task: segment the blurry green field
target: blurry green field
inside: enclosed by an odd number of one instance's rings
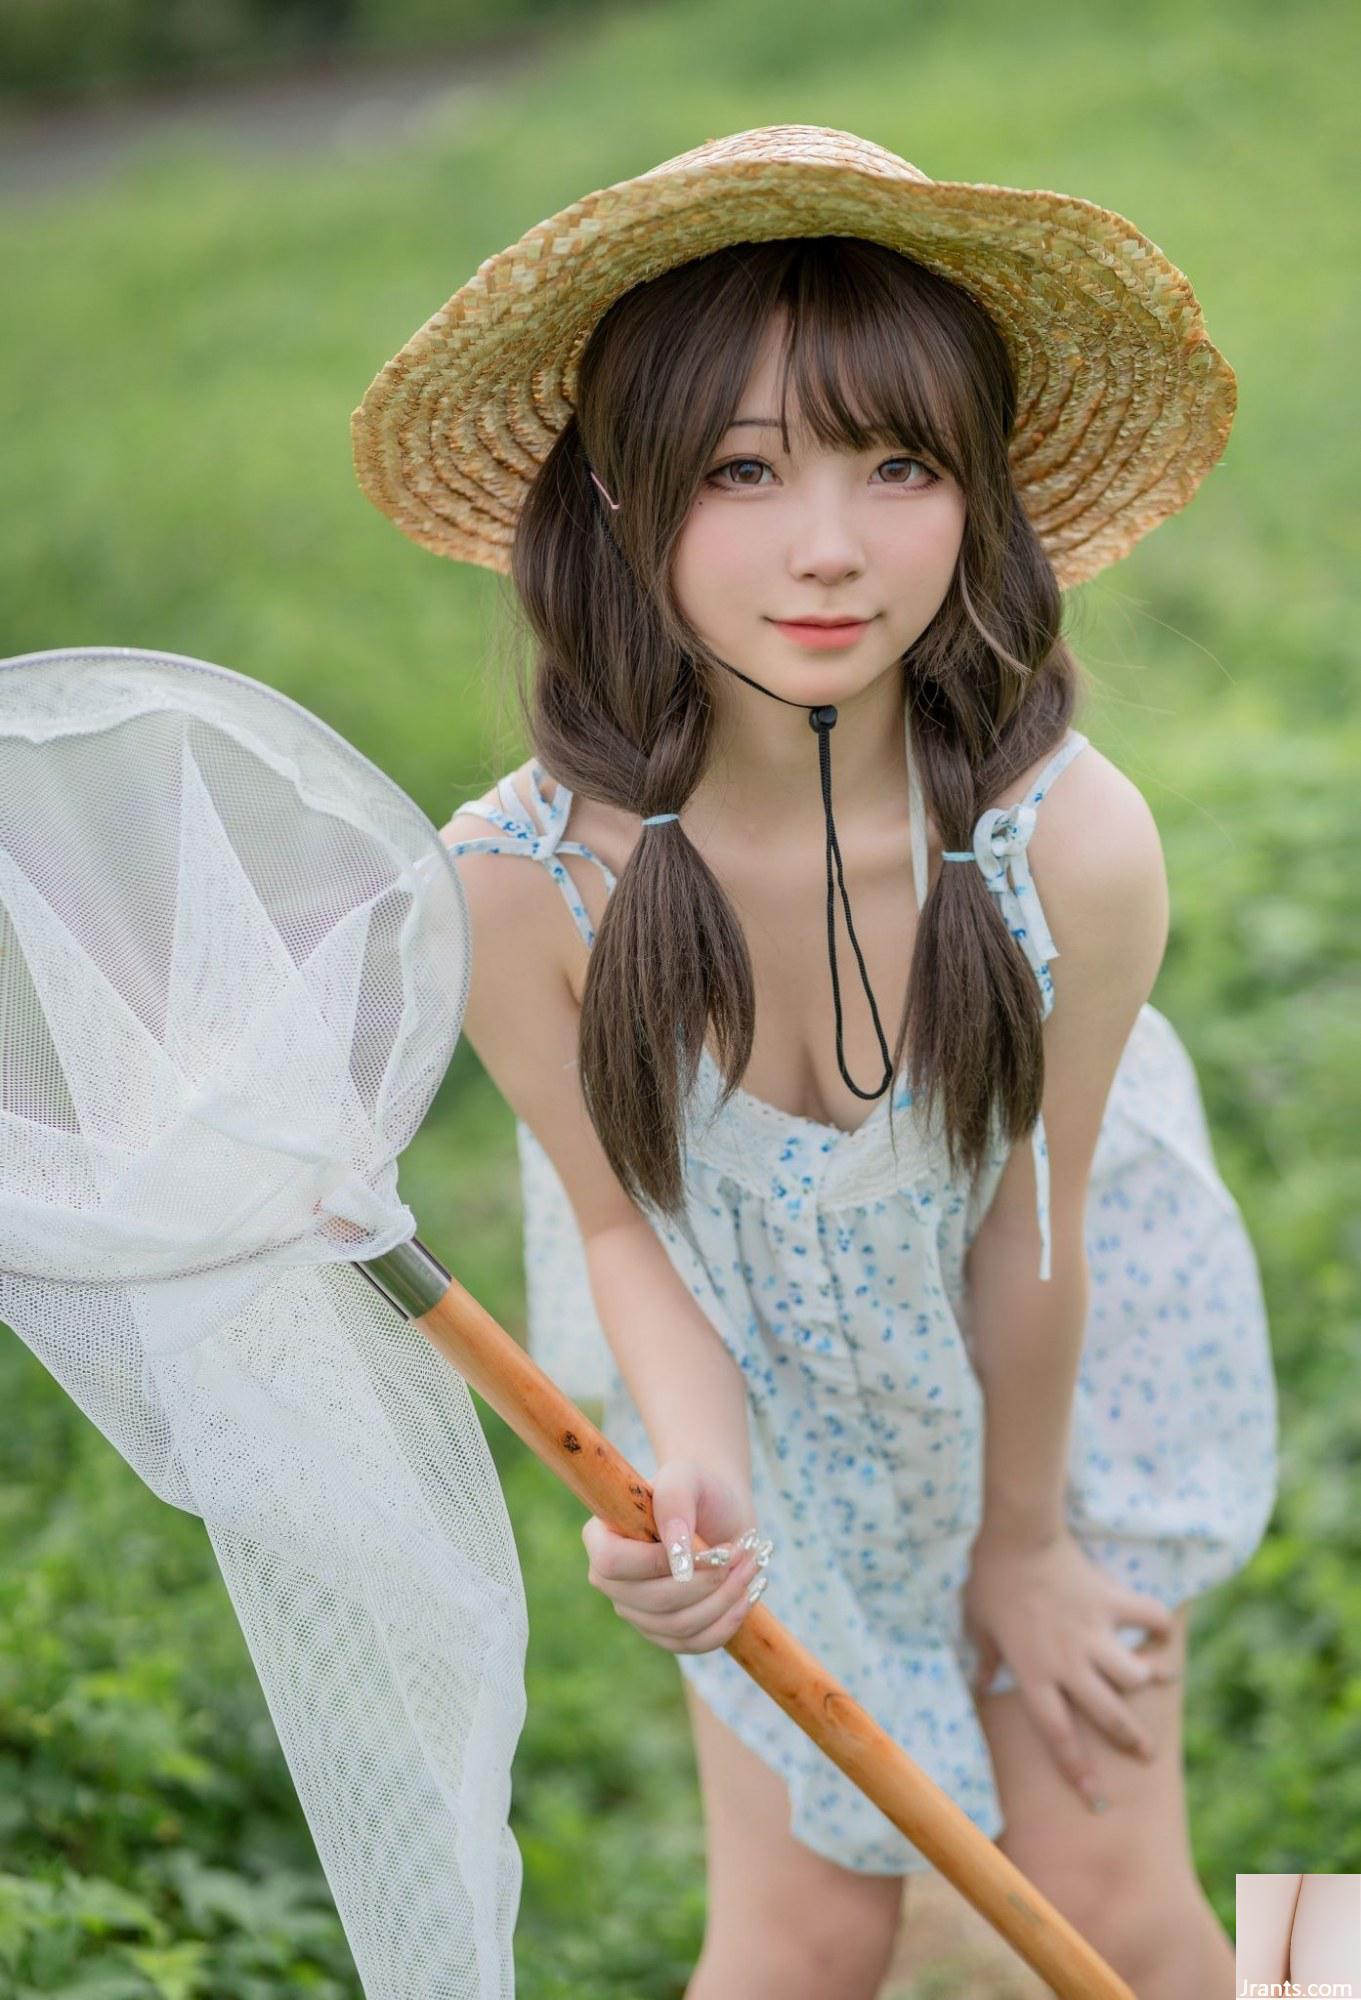
[[[1356,932],[1361,820],[1355,425],[1346,419],[1355,366],[1354,30],[1344,5],[1040,5],[669,1],[587,30],[540,75],[421,140],[286,161],[187,147],[146,159],[108,185],[0,213],[4,440],[0,653],[87,642],[151,646],[211,659],[285,689],[385,768],[439,823],[522,755],[503,678],[499,580],[419,551],[360,497],[349,462],[348,414],[381,364],[490,253],[571,199],[723,132],[782,120],[844,126],[892,147],[936,177],[1062,188],[1126,213],[1189,273],[1239,381],[1240,413],[1227,453],[1193,503],[1070,603],[1070,634],[1093,680],[1082,728],[1144,789],[1163,831],[1174,900],[1171,944],[1155,995],[1196,1058],[1222,1168],[1258,1243],[1273,1325],[1283,1431],[1282,1495],[1270,1536],[1248,1571],[1196,1607],[1188,1682],[1186,1757],[1195,1855],[1208,1895],[1231,1926],[1236,1872],[1361,1870],[1361,1399]],[[155,1501],[16,1339],[3,1341],[0,1371],[0,1991],[112,2000],[358,1996],[354,1972],[201,1523]],[[676,1669],[587,1587],[579,1505],[483,1410],[515,1525],[530,1603],[529,1716],[515,1767],[513,1826],[526,1864],[516,1961],[523,1999],[679,1997],[700,1945],[704,1903],[699,1805]],[[524,1333],[513,1119],[463,1047],[401,1172],[423,1234],[505,1326]]]

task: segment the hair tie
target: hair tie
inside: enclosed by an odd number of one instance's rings
[[[658,824],[666,821],[679,819],[680,814],[676,812],[668,812],[649,816],[643,819],[641,824],[645,826]]]

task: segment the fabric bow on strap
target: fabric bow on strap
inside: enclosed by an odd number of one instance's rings
[[[1058,955],[1033,886],[1026,850],[1037,820],[1036,808],[1027,802],[1009,808],[993,808],[981,815],[974,828],[974,845],[971,851],[948,854],[947,859],[975,859],[990,890],[998,895],[1004,917],[1038,975],[1051,958]],[[1053,1001],[1052,985],[1041,980],[1044,1017],[1048,1017]]]
[[[561,838],[572,806],[573,794],[559,783],[551,800],[545,798],[537,782],[542,767],[535,764],[530,777],[538,807],[544,816],[543,830],[536,832],[526,825],[523,819],[501,807],[478,806],[479,814],[500,830],[499,834],[471,838],[457,843],[456,853],[503,852],[508,843],[528,857],[544,864],[563,891],[590,944],[594,942],[594,930],[575,884],[559,856],[566,854],[578,855],[593,862],[612,889],[615,877],[598,854],[580,841]]]

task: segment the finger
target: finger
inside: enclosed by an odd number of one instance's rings
[[[1087,1797],[1086,1787],[1095,1785],[1097,1776],[1093,1761],[1083,1745],[1068,1701],[1056,1683],[1026,1683],[1018,1677],[1018,1683],[1032,1715],[1060,1771],[1081,1795]]]
[[[743,1554],[728,1573],[707,1577],[696,1591],[694,1584],[665,1586],[641,1586],[630,1607],[634,1623],[650,1634],[666,1634],[689,1640],[742,1600],[749,1585],[761,1571],[752,1553]]]
[[[675,1639],[666,1634],[651,1637],[651,1642],[674,1654],[683,1653],[689,1655],[713,1652],[727,1646],[736,1635],[747,1617],[755,1607],[748,1595],[749,1584],[739,1592],[735,1603],[726,1614],[684,1640]]]
[[[658,1607],[664,1609],[704,1600],[749,1554],[761,1569],[768,1567],[774,1550],[773,1540],[754,1527],[728,1542],[720,1543],[694,1557],[689,1577],[675,1579],[685,1594],[675,1595],[648,1590],[642,1602],[646,1608]]]
[[[671,1576],[669,1559],[663,1542],[625,1537],[616,1533],[597,1517],[591,1516],[583,1526],[582,1539],[590,1558],[593,1582],[602,1579],[630,1581]]]
[[[1131,1692],[1146,1686],[1167,1685],[1180,1677],[1154,1655],[1145,1655],[1124,1645],[1112,1634],[1106,1634],[1093,1645],[1094,1660],[1108,1679],[1122,1692]]]
[[[687,1607],[707,1602],[722,1588],[740,1562],[750,1559],[763,1568],[769,1564],[771,1544],[766,1540],[750,1551],[735,1543],[730,1546],[727,1559],[720,1567],[693,1566],[689,1578],[674,1578],[667,1563],[658,1575],[636,1576],[617,1576],[590,1566],[587,1580],[611,1597],[626,1603],[632,1608],[654,1615],[667,1616]]]
[[[755,1558],[746,1554],[729,1575],[711,1580],[697,1597],[691,1585],[672,1584],[670,1601],[660,1593],[649,1593],[649,1602],[643,1603],[636,1597],[630,1602],[616,1601],[616,1611],[649,1637],[690,1641],[723,1618],[740,1602],[745,1602],[745,1591],[759,1571]]]
[[[986,1641],[980,1649],[979,1657],[972,1676],[971,1685],[976,1693],[985,1692],[995,1677],[1001,1662],[999,1651],[992,1642]]]
[[[706,1631],[699,1634],[691,1643],[693,1647],[707,1651],[726,1646],[738,1632],[747,1618],[761,1600],[760,1596],[753,1602],[750,1593],[764,1573],[758,1567],[738,1591],[734,1605]]]
[[[1116,1747],[1147,1762],[1154,1761],[1155,1751],[1151,1735],[1138,1722],[1128,1706],[1093,1667],[1076,1670],[1067,1684],[1069,1694]]]
[[[765,1535],[758,1525],[753,1524],[738,1535],[696,1555],[694,1559],[696,1568],[708,1566],[727,1567],[750,1549],[765,1565],[774,1549],[774,1539]]]
[[[1161,1604],[1159,1600],[1143,1594],[1127,1591],[1117,1591],[1112,1608],[1121,1623],[1140,1625],[1160,1640],[1173,1638],[1176,1628],[1176,1614]]]
[[[598,1578],[630,1581],[672,1577],[669,1555],[664,1542],[621,1536],[596,1516],[590,1516],[582,1527],[582,1538],[595,1573],[592,1582]],[[706,1577],[716,1571],[726,1572],[740,1553],[754,1542],[759,1546],[774,1547],[770,1540],[754,1528],[743,1535],[696,1554],[692,1568]]]
[[[728,1616],[715,1622],[716,1644],[725,1646],[741,1627],[745,1620],[761,1601],[766,1585],[765,1573],[758,1570],[737,1593],[737,1601]],[[754,1600],[751,1594],[754,1589],[758,1593]]]
[[[683,1580],[671,1577],[669,1569],[660,1577],[622,1579],[603,1575],[592,1567],[588,1569],[588,1581],[615,1602],[641,1614],[668,1621],[681,1611],[710,1603],[729,1580],[736,1565],[728,1569],[695,1571],[690,1578]]]

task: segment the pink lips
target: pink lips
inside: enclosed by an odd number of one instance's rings
[[[848,623],[823,624],[788,621],[774,621],[776,628],[798,644],[813,650],[842,650],[853,644],[868,628],[869,620]]]

